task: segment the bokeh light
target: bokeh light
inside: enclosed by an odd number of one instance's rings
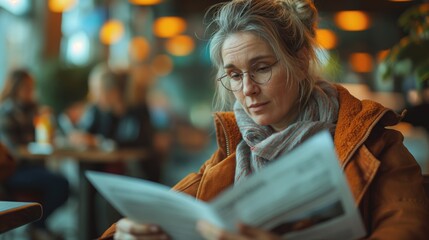
[[[182,18],[169,16],[171,17],[161,17],[155,20],[153,30],[155,35],[161,38],[169,38],[178,35],[182,33],[186,30],[187,25],[185,20]]]
[[[358,53],[352,53],[349,57],[349,63],[351,66],[353,71],[361,73],[367,73],[372,71],[373,67],[373,60],[372,56],[368,53],[360,52],[356,52]]]
[[[367,13],[366,13],[362,11],[341,11],[337,13],[336,13],[334,17],[335,24],[341,29],[343,30],[350,31],[360,31],[368,29],[370,25],[370,19]]]
[[[318,43],[324,48],[330,50],[336,47],[337,45],[337,37],[334,32],[328,29],[318,29],[316,33],[316,38]]]
[[[167,40],[165,46],[167,51],[171,54],[177,56],[184,56],[188,55],[194,50],[195,46],[194,39],[186,35],[178,35],[180,36],[173,37]]]
[[[142,61],[146,59],[149,56],[150,52],[150,45],[148,41],[143,37],[135,37],[130,41],[129,52],[130,56],[132,60],[137,61]]]
[[[67,52],[66,57],[68,61],[74,64],[78,65],[82,65],[87,64],[90,58],[90,40],[86,33],[82,31],[72,35],[69,39],[67,46]]]
[[[53,12],[61,13],[69,10],[76,5],[77,0],[49,0],[49,9]]]
[[[99,37],[101,42],[108,45],[113,44],[117,42],[123,37],[124,33],[124,27],[122,23],[120,21],[116,20],[108,20],[102,27],[100,31]]]
[[[162,2],[161,0],[129,0],[130,3],[137,5],[143,5],[145,6],[156,5]]]

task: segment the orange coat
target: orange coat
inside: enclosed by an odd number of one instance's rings
[[[368,234],[367,239],[426,239],[429,235],[429,205],[422,186],[422,177],[420,168],[412,156],[402,143],[403,137],[399,132],[385,128],[396,124],[400,121],[400,117],[392,111],[383,107],[379,104],[368,100],[361,101],[353,97],[343,87],[337,86],[339,97],[340,107],[334,142],[341,165],[345,173],[356,203],[359,207]],[[201,168],[199,172],[190,174],[178,183],[173,189],[184,192],[204,201],[209,201],[233,183],[235,170],[235,150],[237,145],[242,139],[233,113],[215,113],[215,120],[217,139],[219,148]],[[102,237],[112,236],[115,227],[114,225],[105,232]]]

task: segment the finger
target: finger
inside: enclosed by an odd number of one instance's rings
[[[225,238],[221,238],[224,234],[220,229],[209,223],[201,220],[197,222],[197,229],[205,239],[211,240],[212,239],[223,239]]]
[[[151,235],[133,235],[119,231],[116,231],[114,235],[114,240],[167,240],[171,239],[170,237],[165,234]]]
[[[246,238],[242,236],[231,233],[224,230],[206,221],[201,220],[197,222],[197,229],[205,239],[212,240],[246,240]]]
[[[244,224],[243,223],[239,223],[237,226],[238,230],[239,233],[250,238],[255,239],[277,240],[278,240],[281,238],[265,230]]]
[[[126,233],[130,233],[134,235],[138,235],[153,234],[160,233],[160,231],[159,227],[155,225],[145,224],[138,224],[126,218],[122,218],[124,219],[119,220],[116,226],[121,231],[122,231]]]
[[[135,237],[123,232],[117,231],[116,231],[113,238],[115,240],[136,240],[136,238]]]

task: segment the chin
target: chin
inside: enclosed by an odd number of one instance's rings
[[[253,116],[251,117],[254,122],[259,125],[263,126],[267,126],[272,124],[272,121],[269,121],[269,119],[265,119],[264,117],[257,116]]]

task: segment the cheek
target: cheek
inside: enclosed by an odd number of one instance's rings
[[[243,94],[241,93],[243,92],[238,91],[240,92],[234,92],[233,94],[235,98],[235,100],[239,102],[245,111],[247,111],[247,109],[245,107],[245,98]]]
[[[298,102],[299,97],[300,93],[298,85],[298,83],[294,83],[288,84],[285,80],[280,83],[272,86],[267,94],[274,96],[273,99],[279,109],[283,109],[282,113],[283,112],[286,111],[294,107]]]

